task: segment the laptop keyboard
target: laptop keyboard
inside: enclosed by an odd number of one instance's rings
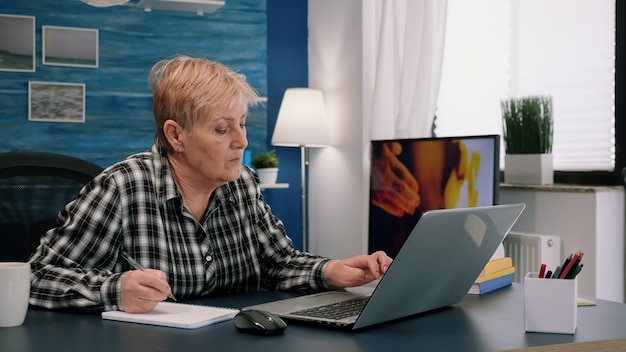
[[[320,306],[312,308],[309,308],[291,313],[291,314],[311,317],[331,319],[339,320],[348,317],[359,315],[366,303],[369,297],[362,297],[340,302]]]

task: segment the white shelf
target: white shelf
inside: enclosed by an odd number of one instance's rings
[[[289,188],[289,184],[287,183],[275,183],[273,184],[260,184],[260,186],[261,190],[270,189],[284,189]]]
[[[141,0],[137,6],[144,9],[147,13],[153,10],[181,11],[186,12],[194,12],[200,15],[207,13],[212,13],[216,11],[225,4],[225,1],[211,0]]]

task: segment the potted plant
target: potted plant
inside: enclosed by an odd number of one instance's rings
[[[276,155],[274,150],[270,150],[262,153],[256,156],[251,162],[251,164],[256,171],[259,177],[261,184],[275,184],[277,180],[278,172],[279,159]]]
[[[502,109],[505,150],[505,182],[512,183],[541,184],[553,184],[552,146],[553,140],[552,100],[550,96],[530,96],[517,99],[504,100],[501,104]]]

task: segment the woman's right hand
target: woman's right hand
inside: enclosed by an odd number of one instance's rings
[[[147,269],[143,270],[132,270],[123,274],[121,281],[121,309],[126,312],[131,313],[145,313],[149,312],[160,302],[166,299],[171,292],[171,288],[167,281],[165,273],[160,270]]]

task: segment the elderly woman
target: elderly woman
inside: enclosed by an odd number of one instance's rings
[[[392,261],[383,251],[337,261],[295,250],[280,220],[273,215],[261,196],[258,179],[254,172],[241,164],[243,152],[247,146],[246,123],[248,108],[258,103],[258,96],[241,75],[221,64],[204,59],[181,56],[160,61],[150,71],[149,80],[152,88],[156,131],[155,143],[148,151],[136,154],[107,168],[82,190],[76,199],[68,204],[59,216],[59,226],[47,231],[32,259],[31,304],[52,309],[69,309],[85,311],[121,310],[129,312],[148,312],[168,296],[184,299],[203,295],[272,290],[313,291],[362,285],[380,277]],[[132,271],[131,258],[147,269]]]

